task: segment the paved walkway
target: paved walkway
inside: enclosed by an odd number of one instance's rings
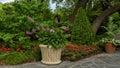
[[[73,62],[65,61],[57,65],[45,65],[40,63],[42,62],[36,62],[23,64],[10,66],[0,66],[0,68],[120,68],[120,50],[119,50],[114,54],[108,54],[104,53],[93,56],[92,57],[77,61],[78,62]]]

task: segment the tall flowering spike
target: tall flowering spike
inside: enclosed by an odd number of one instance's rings
[[[33,32],[26,31],[26,35],[31,35],[32,33]]]
[[[42,26],[42,30],[49,30],[49,28],[46,28]]]
[[[40,37],[36,34],[35,37],[38,38]]]
[[[69,27],[63,26],[60,28],[66,31],[70,30],[69,29]]]
[[[33,18],[28,17],[28,21],[32,23],[36,22],[32,19]]]
[[[50,32],[53,33],[55,32],[55,30],[51,29],[50,28]]]
[[[66,30],[69,30],[69,27],[65,27]]]
[[[59,21],[57,17],[55,19],[55,23],[58,23]]]
[[[32,29],[32,32],[36,32],[36,29]]]

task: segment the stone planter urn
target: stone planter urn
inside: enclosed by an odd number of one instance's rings
[[[55,49],[51,47],[47,47],[47,45],[40,45],[41,52],[42,58],[41,62],[44,64],[57,64],[61,63],[61,55],[62,49],[61,48],[59,49]]]

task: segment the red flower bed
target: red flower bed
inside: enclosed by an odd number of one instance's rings
[[[87,57],[94,54],[97,54],[100,50],[99,46],[95,45],[97,44],[90,45],[92,46],[82,45],[68,44],[66,44],[66,47],[63,52],[62,57],[63,60],[74,61]]]

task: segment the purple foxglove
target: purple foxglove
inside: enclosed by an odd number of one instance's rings
[[[55,23],[58,23],[59,22],[57,16],[55,19]]]
[[[32,33],[33,32],[26,31],[26,35],[31,35]]]

